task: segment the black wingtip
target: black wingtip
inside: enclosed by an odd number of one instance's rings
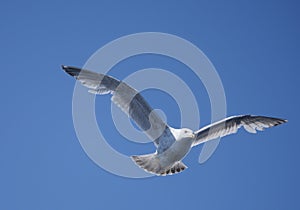
[[[288,121],[287,119],[277,118],[273,118],[276,122],[277,120],[277,124],[275,125],[279,125],[285,123],[289,122]]]
[[[289,121],[287,119],[283,119],[279,118],[279,124],[287,123]]]
[[[288,120],[287,119],[277,118],[272,118],[271,116],[271,119],[275,122],[274,126],[277,126],[288,122]]]
[[[70,75],[75,77],[78,76],[81,71],[81,69],[76,67],[69,66],[63,65],[61,65],[61,67],[64,71]]]
[[[63,65],[61,65],[61,68],[66,71],[68,67],[69,66]]]

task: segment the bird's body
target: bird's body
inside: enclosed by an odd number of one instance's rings
[[[85,86],[89,88],[89,92],[96,94],[112,94],[112,101],[124,111],[127,115],[133,119],[136,123],[154,143],[157,148],[155,153],[143,155],[137,155],[131,156],[135,163],[146,171],[158,175],[163,175],[179,173],[188,167],[181,161],[189,152],[192,147],[216,138],[225,136],[231,134],[236,133],[240,127],[244,127],[248,132],[255,133],[257,129],[261,131],[265,128],[272,127],[288,121],[282,119],[269,117],[246,115],[232,116],[204,127],[199,130],[194,132],[187,128],[175,129],[163,122],[157,114],[137,91],[125,83],[109,76],[74,67],[66,66],[62,66],[63,70],[81,82]]]
[[[166,151],[161,154],[161,158],[162,160],[170,163],[171,164],[178,161],[182,160],[187,154],[190,150],[193,143],[195,139],[195,136],[191,130],[185,129],[173,129],[170,131],[175,131],[171,133],[176,134],[174,135],[176,140]],[[179,134],[182,133],[183,133],[185,134]],[[185,133],[184,132],[188,131]]]
[[[195,141],[195,136],[192,130],[184,128],[182,129],[178,129],[170,128],[172,134],[172,138],[175,138],[175,140],[168,148],[163,151],[158,147],[157,151],[155,153],[151,154],[136,156],[132,156],[132,159],[142,168],[148,172],[161,175],[176,173],[180,172],[187,168],[181,161],[188,153],[190,150],[194,141]],[[161,150],[163,152],[157,152]]]
[[[158,155],[159,159],[160,157],[162,167],[165,168],[171,167],[175,163],[182,160],[189,152],[191,148],[191,146],[194,140],[194,137],[185,137],[187,138],[182,138],[178,139],[164,152]]]

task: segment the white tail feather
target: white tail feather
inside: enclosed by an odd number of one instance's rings
[[[132,160],[140,167],[144,169],[146,171],[153,174],[165,176],[166,175],[170,175],[181,172],[187,168],[188,167],[181,162],[180,161],[175,163],[170,167],[164,168],[161,166],[159,158],[156,154],[157,153],[153,153],[151,154],[142,155],[136,156],[131,156]]]

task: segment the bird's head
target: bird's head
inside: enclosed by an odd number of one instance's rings
[[[194,132],[190,129],[186,128],[182,128],[180,132],[181,132],[181,135],[179,135],[183,138],[193,138],[194,140],[195,136]]]

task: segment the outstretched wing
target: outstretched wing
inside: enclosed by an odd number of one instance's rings
[[[109,94],[109,93],[113,95],[111,99],[118,107],[134,120],[137,125],[147,134],[149,138],[153,140],[157,147],[160,143],[162,144],[163,137],[169,134],[168,126],[157,114],[148,104],[140,94],[134,89],[125,83],[114,78],[109,76],[78,68],[74,67],[66,66],[62,66],[63,70],[67,73],[74,77],[78,80],[85,86],[89,88],[89,92],[96,94]],[[175,139],[169,138],[167,142],[163,142],[163,144],[171,145]]]
[[[256,133],[256,129],[261,131],[265,128],[276,126],[283,123],[287,122],[287,120],[276,118],[260,116],[242,115],[239,116],[234,116],[226,118],[225,119],[204,127],[201,129],[195,132],[196,136],[196,140],[194,141],[193,146],[200,144],[213,139],[235,133],[237,132],[239,128],[243,126],[245,130],[251,133]]]

